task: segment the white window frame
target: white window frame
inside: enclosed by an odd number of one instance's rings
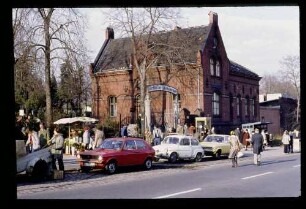
[[[109,111],[110,117],[116,117],[117,115],[117,98],[114,96],[110,96],[109,99]]]
[[[213,108],[213,115],[218,116],[220,115],[220,95],[215,92],[213,94],[212,106]]]
[[[216,76],[219,77],[220,77],[220,63],[218,59],[216,62]]]
[[[213,58],[210,58],[210,73],[213,77],[215,75],[214,68],[215,63]]]

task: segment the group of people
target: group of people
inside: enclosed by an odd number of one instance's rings
[[[291,131],[285,130],[282,137],[282,142],[284,146],[284,153],[293,153],[293,141],[294,139],[298,139],[300,138],[300,134],[298,130],[296,129],[293,131]]]
[[[249,137],[247,138],[249,139],[243,142],[248,142],[252,145],[253,149],[254,158],[254,165],[260,166],[261,164],[261,152],[263,151],[264,143],[264,139],[262,134],[260,133],[258,128],[255,128],[254,133],[255,134],[249,135],[246,129],[245,133],[245,137]],[[238,165],[238,153],[241,149],[241,143],[238,136],[237,137],[237,132],[231,130],[229,139],[230,145],[230,150],[229,159],[231,159],[232,163],[232,167],[237,167]],[[245,143],[245,150],[247,150],[247,147],[248,143]]]

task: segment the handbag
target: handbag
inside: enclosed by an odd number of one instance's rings
[[[237,154],[238,159],[239,158],[243,156],[244,155],[242,151],[239,151]]]

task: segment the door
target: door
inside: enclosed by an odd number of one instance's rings
[[[180,158],[190,158],[192,155],[192,149],[191,142],[190,138],[185,137],[181,139],[179,149],[179,154]]]

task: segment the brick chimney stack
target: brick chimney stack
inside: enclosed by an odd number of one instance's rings
[[[113,28],[109,27],[106,28],[105,37],[107,39],[114,39],[114,32]]]
[[[216,23],[214,24],[218,25],[218,14],[214,12],[210,11],[208,15],[209,15],[209,24],[211,24]]]

